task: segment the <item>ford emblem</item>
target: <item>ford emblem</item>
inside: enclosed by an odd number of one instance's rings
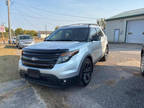
[[[32,56],[32,61],[37,61],[38,59],[39,58],[33,57]]]

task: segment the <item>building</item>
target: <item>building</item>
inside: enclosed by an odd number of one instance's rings
[[[38,37],[41,38],[45,38],[51,34],[53,32],[51,31],[39,31],[38,33]]]
[[[133,43],[144,43],[144,8],[141,9],[133,10],[121,13],[110,18],[106,19],[106,24],[107,22],[106,29],[107,30],[105,30],[108,37],[109,42],[116,42]]]

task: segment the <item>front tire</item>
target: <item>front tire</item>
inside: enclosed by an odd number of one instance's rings
[[[92,75],[93,69],[93,64],[91,60],[92,59],[87,58],[83,61],[80,71],[79,81],[80,79],[80,85],[85,87],[86,86],[90,83]]]
[[[20,49],[21,49],[20,45],[18,43],[17,48]]]
[[[140,68],[142,76],[144,76],[144,55],[142,55],[141,58],[141,63]]]

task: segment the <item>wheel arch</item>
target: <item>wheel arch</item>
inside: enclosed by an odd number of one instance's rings
[[[80,64],[79,67],[78,71],[80,75],[80,70],[83,63],[86,58],[89,58],[91,60],[92,64],[94,64],[93,61],[92,56],[89,54],[85,56],[84,55],[83,59],[82,59]]]
[[[85,58],[85,59],[88,58],[90,59],[93,64],[93,61],[91,55],[87,55]]]
[[[109,52],[109,44],[107,44],[106,47],[108,50],[108,54]]]

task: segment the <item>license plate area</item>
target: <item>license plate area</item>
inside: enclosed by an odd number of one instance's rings
[[[38,70],[32,69],[28,69],[28,76],[34,78],[40,78],[40,71]]]

